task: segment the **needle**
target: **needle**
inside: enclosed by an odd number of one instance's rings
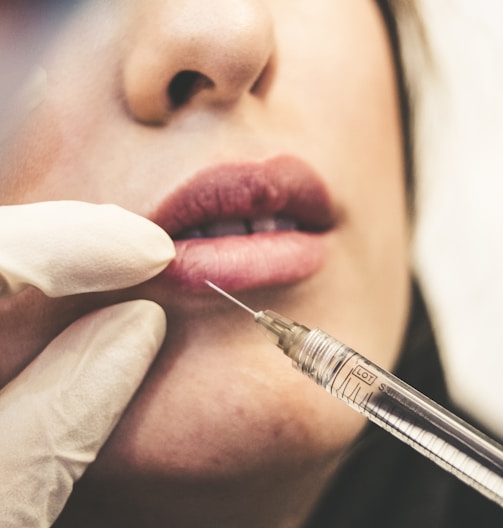
[[[205,283],[220,294],[236,304],[242,308],[247,311],[255,317],[257,316],[257,312],[253,311],[252,309],[235,298],[208,280],[205,280]]]
[[[345,403],[437,464],[503,507],[503,447],[470,426],[403,382],[331,336],[318,329],[312,330],[271,310],[254,311],[206,279],[207,285],[254,316],[255,321],[267,338],[284,352],[299,370]]]

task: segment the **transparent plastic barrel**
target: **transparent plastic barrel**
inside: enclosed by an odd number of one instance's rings
[[[356,352],[322,331],[316,329],[308,332],[285,352],[293,359],[296,366],[332,394],[380,426],[492,500],[503,506],[503,447],[388,372],[378,367]]]

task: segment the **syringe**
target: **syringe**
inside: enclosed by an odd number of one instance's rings
[[[270,310],[256,312],[209,281],[205,281],[209,286],[250,313],[269,339],[290,357],[294,366],[339,399],[458,478],[503,507],[503,446],[499,444],[399,379],[394,375],[379,367],[355,351],[319,329],[312,330]]]

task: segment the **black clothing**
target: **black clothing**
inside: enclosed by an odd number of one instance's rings
[[[340,469],[306,528],[469,528],[503,528],[503,509],[466,485],[374,424],[369,423],[346,461]],[[448,400],[436,346],[424,305],[419,292],[415,289],[411,320],[406,336],[400,362],[395,371],[399,377],[442,405],[453,410]]]

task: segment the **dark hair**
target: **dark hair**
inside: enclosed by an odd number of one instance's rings
[[[413,120],[411,100],[411,96],[408,90],[404,71],[402,50],[399,36],[397,19],[393,0],[376,0],[376,3],[380,10],[387,29],[394,62],[397,89],[399,100],[399,108],[401,120],[403,143],[403,152],[406,187],[407,191],[407,198],[410,214],[413,215],[414,203],[414,160],[413,137]]]

